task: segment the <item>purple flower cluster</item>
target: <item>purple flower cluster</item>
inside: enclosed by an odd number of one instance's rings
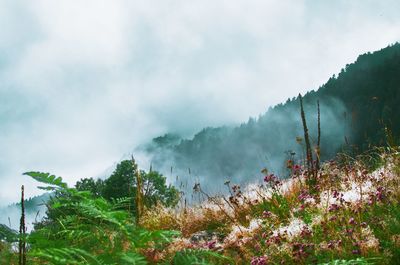
[[[264,178],[264,182],[268,184],[270,184],[268,185],[274,189],[276,189],[280,184],[281,186],[281,182],[278,178],[278,177],[273,174],[269,174],[271,175],[266,175]]]
[[[267,265],[268,263],[268,258],[265,256],[262,256],[258,257],[253,257],[250,264],[253,265]]]
[[[331,204],[328,209],[330,213],[331,212],[334,212],[339,210],[340,208],[340,206],[336,204]]]
[[[265,243],[267,246],[272,244],[276,244],[279,245],[283,240],[284,239],[282,235],[280,234],[276,234],[278,235],[271,236],[267,241],[266,239]]]
[[[368,203],[369,205],[373,205],[376,202],[383,202],[385,200],[387,191],[386,190],[384,187],[380,186],[379,186],[376,191],[377,192],[370,192],[369,195]]]
[[[264,178],[264,182],[268,183],[275,182],[277,179],[275,175],[273,174],[269,174],[271,175],[266,175]]]
[[[303,259],[307,257],[310,253],[314,247],[314,244],[297,243],[293,243],[292,245],[292,249],[294,258],[299,259]]]
[[[264,219],[265,218],[270,218],[272,215],[273,214],[269,211],[263,211],[262,215]]]
[[[302,230],[301,231],[300,236],[304,238],[310,237],[312,235],[312,231],[306,226],[303,226]]]
[[[356,225],[357,223],[353,217],[350,218],[348,223],[351,225]]]
[[[233,185],[232,188],[233,192],[235,193],[240,191],[240,186],[238,185]]]
[[[385,197],[385,188],[383,187],[378,187],[376,193],[375,192],[376,200],[379,201],[383,201]]]
[[[293,171],[296,172],[300,172],[302,168],[301,167],[300,165],[296,164],[293,166]]]
[[[334,190],[333,193],[333,198],[334,198],[340,201],[341,204],[342,202],[342,205],[345,201],[343,198],[344,194],[343,196],[343,193],[339,192],[336,190]]]
[[[241,189],[239,185],[233,185],[232,188],[232,192],[230,189],[231,195],[229,198],[229,202],[233,204],[238,205],[239,203],[239,198],[242,198],[243,195]]]
[[[292,178],[294,179],[300,177],[300,176],[302,173],[302,169],[301,165],[295,164],[292,167]]]
[[[304,201],[309,198],[313,198],[312,197],[307,190],[302,190],[299,196],[298,195],[298,199],[301,201]]]
[[[206,247],[211,250],[216,248],[216,241],[210,241],[206,243]]]
[[[329,249],[335,249],[333,248],[338,247],[342,245],[342,240],[332,240],[334,241],[329,241],[329,242],[327,246]]]

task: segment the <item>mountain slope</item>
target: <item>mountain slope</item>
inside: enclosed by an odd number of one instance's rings
[[[290,158],[299,161],[304,158],[302,142],[296,141],[296,137],[304,135],[301,125],[298,96],[272,108],[258,118],[250,118],[248,122],[236,127],[205,128],[190,139],[182,139],[170,134],[156,138],[145,148],[145,152],[152,157],[153,168],[165,173],[170,172],[174,175],[196,175],[198,179],[207,178],[223,183],[226,178],[241,182],[253,179],[264,167],[281,174],[286,174],[285,161]],[[345,148],[357,152],[364,150],[370,145],[381,145],[385,143],[385,126],[389,128],[393,135],[400,135],[400,125],[397,121],[400,113],[400,44],[396,43],[376,52],[360,55],[355,62],[346,66],[339,75],[331,78],[316,91],[312,91],[303,96],[308,125],[312,140],[316,140],[317,100],[321,103],[321,116],[322,138],[321,153],[322,159],[330,159]]]
[[[50,198],[51,194],[49,193],[45,193],[39,196],[35,196],[31,198],[25,199],[25,211],[28,228],[31,229],[33,228],[33,222],[38,221],[45,215],[45,205]],[[21,215],[21,207],[20,203],[15,203],[4,207],[0,209],[0,224],[4,224],[8,226],[11,225],[11,228],[16,230],[19,228],[19,224]]]

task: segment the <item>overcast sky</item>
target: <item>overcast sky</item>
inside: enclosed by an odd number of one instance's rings
[[[27,185],[27,197],[37,194],[36,184],[20,173],[33,170],[50,172],[64,177],[71,184],[80,178],[99,175],[140,144],[166,132],[176,132],[189,136],[203,127],[238,123],[264,112],[270,106],[307,91],[317,88],[348,63],[353,62],[359,54],[379,49],[400,40],[400,2],[396,0],[315,1],[219,0],[99,1],[38,1],[0,0],[0,203],[4,204],[18,199],[20,185]]]

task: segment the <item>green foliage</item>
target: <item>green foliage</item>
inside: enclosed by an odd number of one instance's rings
[[[76,183],[75,188],[80,191],[89,191],[96,197],[102,196],[105,185],[104,181],[100,179],[95,180],[92,178],[85,178],[83,179],[82,179]]]
[[[27,175],[40,182],[44,184],[47,184],[48,186],[41,187],[41,186],[38,187],[39,189],[50,190],[54,191],[57,190],[67,189],[67,184],[63,182],[61,177],[57,177],[54,175],[49,174],[51,173],[33,172],[27,172],[23,175]]]
[[[36,257],[34,260],[41,260],[45,261],[49,264],[55,264],[59,265],[66,264],[64,265],[71,264],[81,265],[88,264],[98,265],[102,264],[95,256],[82,249],[69,247],[70,248],[63,248],[59,247],[58,248],[35,249],[30,252],[30,256]]]
[[[310,225],[313,219],[313,217],[317,215],[317,213],[318,209],[310,209],[308,208],[302,211],[299,211],[294,213],[294,216],[300,218],[305,224]]]
[[[30,234],[27,239],[30,246],[29,257],[31,263],[60,264],[146,264],[146,258],[140,254],[140,249],[151,247],[161,248],[165,244],[170,242],[177,233],[169,231],[146,231],[135,226],[132,216],[128,212],[121,210],[116,210],[115,204],[101,197],[94,198],[91,193],[70,188],[58,178],[46,173],[28,172],[26,174],[57,190],[56,196],[49,201],[48,208],[49,217]]]
[[[186,249],[176,253],[173,259],[172,264],[177,265],[189,265],[187,264],[196,265],[208,265],[229,264],[233,260],[222,255],[212,251],[199,249]]]
[[[105,186],[102,195],[105,198],[109,200],[124,197],[129,197],[134,198],[136,193],[136,171],[138,170],[137,165],[130,160],[124,160],[117,165],[115,170],[110,177],[105,180]]]
[[[375,235],[380,241],[382,247],[386,249],[391,251],[392,255],[391,259],[393,262],[400,260],[400,249],[396,243],[391,237],[391,235],[400,235],[400,204],[399,200],[394,202],[388,203],[383,205],[377,204],[373,206],[370,210],[365,212],[363,215],[364,220],[369,221],[371,227]],[[376,219],[376,215],[385,220],[385,225],[384,225]]]
[[[0,241],[11,242],[16,242],[17,238],[17,231],[14,230],[6,226],[7,225],[0,224]]]
[[[358,259],[344,260],[336,260],[326,263],[321,263],[317,265],[369,265],[378,264],[376,263],[382,259],[379,258],[356,258]]]
[[[288,264],[318,264],[322,265],[347,264],[396,264],[399,259],[400,211],[398,170],[400,159],[398,149],[383,149],[380,155],[383,163],[379,172],[369,173],[365,160],[354,161],[344,164],[332,162],[323,165],[318,181],[321,194],[316,194],[311,197],[307,190],[301,189],[302,181],[296,178],[287,183],[286,188],[281,190],[282,183],[271,175],[264,178],[266,184],[256,191],[260,197],[250,204],[246,194],[240,193],[242,203],[231,198],[231,204],[225,205],[243,213],[249,220],[260,220],[257,226],[249,225],[249,229],[240,227],[237,231],[232,230],[234,223],[219,218],[223,206],[208,208],[200,213],[184,209],[181,215],[171,215],[180,230],[184,233],[201,222],[206,231],[210,228],[210,237],[206,236],[198,241],[186,241],[195,237],[191,232],[171,244],[173,239],[180,236],[179,232],[158,230],[150,231],[136,226],[132,212],[126,210],[131,202],[131,197],[126,197],[106,199],[100,196],[95,196],[89,191],[80,191],[63,184],[62,179],[46,173],[31,172],[25,173],[53,188],[54,194],[48,203],[48,217],[36,227],[26,238],[28,245],[28,264],[155,264],[250,264],[270,264],[279,264],[283,261]],[[14,264],[17,256],[9,243],[0,242],[0,264]],[[361,186],[367,182],[371,184],[364,190],[363,199],[357,201],[341,199],[344,193],[361,191]],[[220,238],[216,232],[224,226],[231,235]],[[155,215],[156,222],[162,223],[168,220],[161,215]],[[297,222],[296,218],[302,219],[306,225]],[[219,201],[210,202],[217,205]],[[161,205],[156,209],[163,210]],[[316,196],[322,198],[318,202]]]
[[[124,265],[144,265],[148,264],[147,262],[142,256],[138,254],[133,252],[128,252],[130,253],[125,253],[121,255],[120,262],[119,264]]]
[[[286,223],[289,219],[291,215],[291,206],[287,199],[281,194],[279,193],[272,193],[272,195],[270,199],[261,201],[261,204],[257,205],[257,206],[260,210],[258,211],[261,215],[263,211],[269,211],[278,216],[279,220],[284,223]]]
[[[179,198],[178,195],[178,191],[172,186],[166,186],[166,178],[156,171],[152,171],[148,173],[142,172],[142,179],[144,202],[146,206],[150,207],[155,204],[159,202],[166,206],[175,206],[177,203]]]
[[[89,191],[96,197],[102,196],[109,201],[119,201],[120,209],[125,209],[130,210],[134,215],[136,212],[136,205],[135,201],[137,190],[136,181],[137,165],[130,160],[124,160],[119,163],[111,176],[104,181],[90,178],[83,179],[77,182],[76,186],[77,190],[84,191]],[[166,186],[166,178],[156,171],[152,171],[147,173],[144,171],[139,171],[142,179],[142,189],[144,204],[147,207],[151,207],[159,203],[166,206],[175,206],[179,199],[177,190],[172,186]]]
[[[0,240],[0,264],[17,264],[18,256],[17,256],[12,248],[12,246],[10,243]]]

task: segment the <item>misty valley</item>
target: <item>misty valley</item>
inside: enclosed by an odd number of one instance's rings
[[[21,200],[0,209],[0,264],[250,264],[254,265],[275,264],[400,264],[400,122],[400,44],[396,43],[377,51],[363,54],[318,88],[303,95],[298,94],[241,124],[204,128],[192,137],[184,137],[172,131],[134,148],[131,156],[118,162],[111,173],[102,178],[90,177],[81,179],[72,185],[53,173],[31,171],[24,173],[24,177],[35,181],[44,195],[28,197],[23,185],[20,194]],[[136,159],[136,155],[148,157],[150,164],[149,168],[143,169]]]

